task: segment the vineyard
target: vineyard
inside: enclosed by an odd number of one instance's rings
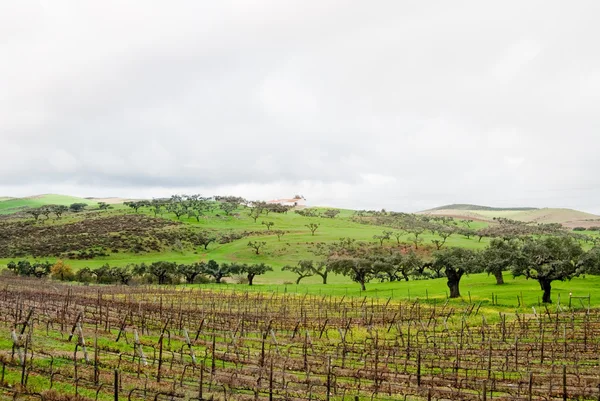
[[[324,296],[173,287],[71,286],[30,279],[5,279],[0,290],[1,336],[0,347],[2,395],[3,399],[82,400],[90,399],[221,400],[463,400],[600,399],[599,343],[600,314],[593,310],[531,310],[529,314],[483,314],[478,304],[426,303],[418,300],[400,303],[386,299]]]

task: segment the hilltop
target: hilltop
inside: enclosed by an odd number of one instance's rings
[[[53,194],[44,194],[40,195],[19,198],[9,197],[0,197],[0,214],[8,214],[15,213],[28,208],[34,208],[46,205],[69,205],[73,203],[84,203],[88,204],[97,203],[89,199],[72,196]]]
[[[539,209],[534,207],[517,207],[503,208],[486,206],[470,204],[450,204],[430,209],[422,212],[423,213],[440,210],[455,210],[478,211],[523,211],[534,210]]]

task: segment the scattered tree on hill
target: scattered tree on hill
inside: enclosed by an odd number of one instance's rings
[[[183,206],[183,204],[179,202],[174,203],[170,202],[171,203],[167,203],[166,208],[167,211],[174,214],[177,218],[179,220],[181,216],[182,216],[188,212],[187,208]]]
[[[260,250],[260,248],[264,247],[266,244],[266,242],[264,241],[249,241],[249,242],[247,245],[255,250],[255,254],[258,255]]]
[[[522,252],[523,257],[521,261],[513,267],[512,271],[514,276],[524,276],[529,279],[534,279],[538,281],[543,292],[542,302],[547,303],[551,303],[551,285],[552,281],[560,281],[569,280],[580,273],[578,264],[579,260],[583,255],[583,250],[578,242],[569,237],[563,236],[559,237],[549,237],[533,240],[529,240],[523,245]]]
[[[465,220],[460,220],[460,222],[464,224],[467,227],[465,228],[470,228],[470,224],[474,221],[469,219],[463,219]]]
[[[416,227],[408,230],[406,231],[414,237],[410,241],[415,245],[415,249],[418,249],[419,245],[423,242],[423,239],[418,237],[426,230],[420,227]]]
[[[468,239],[470,239],[470,237],[475,235],[476,233],[475,231],[469,228],[458,228],[457,231],[458,234],[462,235]]]
[[[294,266],[287,265],[282,268],[283,271],[289,271],[293,273],[298,275],[296,282],[298,285],[302,279],[314,275],[314,270],[313,261],[309,260],[301,260]]]
[[[398,246],[401,242],[400,239],[404,234],[404,232],[402,231],[395,231],[391,234],[396,238]]]
[[[373,235],[373,239],[377,239],[379,242],[381,247],[383,247],[383,245],[384,241],[390,239],[390,237],[392,233],[391,231],[382,231],[384,232],[380,235]]]
[[[318,223],[310,223],[304,226],[306,226],[311,231],[311,235],[313,236],[315,235],[315,231],[319,228],[320,224]]]
[[[269,230],[270,232],[271,227],[276,223],[269,221],[262,221],[262,223],[261,224],[266,226],[268,232]]]
[[[42,206],[40,209],[41,214],[45,216],[45,220],[48,220],[50,217],[51,212],[52,214],[52,206]]]
[[[209,244],[216,241],[216,236],[211,233],[207,231],[201,231],[193,235],[191,239],[192,243],[196,246],[203,246],[205,251],[206,250],[207,250]]]
[[[25,213],[30,214],[33,218],[34,216],[35,221],[38,221],[39,218],[42,214],[42,212],[40,208],[33,208],[35,209],[30,209],[25,212]]]
[[[87,206],[87,204],[85,203],[74,203],[69,206],[69,210],[72,212],[77,213],[83,211]]]
[[[224,202],[221,202],[219,206],[222,211],[228,216],[234,211],[237,209],[238,205],[239,204],[234,202],[228,201]]]
[[[165,205],[163,200],[155,199],[153,199],[150,204],[151,207],[155,217],[160,214],[161,216],[162,214],[162,210],[164,205]]]
[[[450,291],[450,298],[455,298],[460,297],[459,283],[464,274],[476,273],[481,271],[481,269],[476,252],[469,249],[461,248],[447,248],[434,254],[433,266],[439,268],[443,268],[447,279],[447,285]]]
[[[250,265],[244,264],[240,266],[240,273],[246,274],[247,279],[249,285],[253,285],[253,280],[257,275],[261,275],[269,271],[273,270],[272,268],[264,263],[260,263],[258,264],[252,264]]]
[[[254,202],[253,206],[251,207],[249,212],[248,215],[252,218],[255,223],[258,218],[262,214],[263,208],[262,204],[259,202]]]
[[[110,205],[108,203],[104,202],[100,201],[102,202],[98,202],[98,208],[101,210],[106,210],[110,208]]]
[[[436,247],[437,250],[440,250],[450,236],[455,232],[454,229],[450,228],[437,228],[439,229],[434,229],[434,233],[435,232],[443,239],[439,240],[432,240],[432,242]]]
[[[339,210],[335,209],[327,209],[327,210],[323,212],[322,216],[324,217],[331,218],[335,218],[340,212]]]
[[[68,212],[69,208],[67,206],[63,205],[53,205],[52,207],[52,211],[56,216],[57,219],[60,219],[64,213]]]
[[[287,231],[281,230],[274,230],[273,233],[277,235],[278,239],[279,242],[283,236],[287,233]]]

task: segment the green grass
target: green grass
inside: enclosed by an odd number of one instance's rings
[[[46,205],[69,205],[73,203],[85,203],[89,204],[96,203],[86,199],[70,196],[50,194],[42,195],[33,197],[17,198],[10,198],[6,200],[0,200],[0,214],[9,214],[14,213],[24,208],[34,208]]]

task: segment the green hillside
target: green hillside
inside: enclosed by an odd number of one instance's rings
[[[87,199],[76,197],[63,195],[49,194],[20,198],[8,198],[10,197],[0,198],[0,214],[8,214],[17,212],[27,208],[34,208],[46,205],[69,205],[73,203],[81,203],[92,204],[93,202]]]

